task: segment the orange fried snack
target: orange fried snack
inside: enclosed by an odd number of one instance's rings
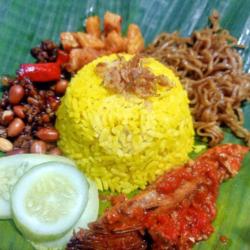
[[[68,52],[70,60],[66,67],[69,72],[75,72],[81,68],[86,64],[90,62],[99,56],[123,52],[132,54],[136,54],[140,52],[144,49],[144,40],[140,28],[135,24],[130,24],[128,28],[127,36],[122,36],[121,32],[122,26],[122,18],[118,15],[107,11],[104,16],[103,31],[101,31],[101,22],[99,16],[92,16],[87,18],[85,23],[86,25],[86,32],[62,32],[60,36],[60,40],[64,50]]]

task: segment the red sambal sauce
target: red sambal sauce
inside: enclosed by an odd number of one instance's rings
[[[225,168],[220,167],[224,165],[230,166],[229,172],[232,175],[239,170],[242,159],[244,155],[250,148],[245,147],[244,152],[239,152],[236,147],[217,147],[210,149],[210,153],[199,157],[194,163],[188,164],[183,168],[177,169],[166,174],[156,185],[157,192],[164,194],[169,195],[179,188],[183,183],[189,181],[191,182],[198,177],[203,179],[202,183],[197,188],[189,197],[187,197],[173,209],[169,210],[162,210],[149,212],[145,215],[144,220],[145,226],[148,230],[159,238],[164,238],[172,243],[172,245],[181,246],[188,249],[191,246],[196,242],[202,240],[207,239],[210,234],[214,231],[212,223],[216,215],[216,200],[218,193],[220,183],[222,179],[222,173],[225,177]],[[233,157],[227,157],[227,155],[233,155]]]

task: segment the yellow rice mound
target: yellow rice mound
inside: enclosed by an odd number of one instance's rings
[[[116,54],[99,58],[82,68],[71,81],[57,114],[56,128],[60,131],[59,148],[69,157],[76,161],[77,165],[85,174],[96,182],[100,190],[108,190],[128,193],[136,189],[144,187],[165,171],[188,161],[188,154],[192,149],[194,138],[194,131],[188,103],[187,92],[183,89],[179,80],[169,68],[152,58],[143,58],[143,66],[148,67],[154,75],[166,75],[170,81],[174,83],[174,87],[169,90],[161,86],[157,86],[157,96],[142,99],[133,94],[125,95],[113,93],[103,87],[103,79],[95,73],[95,68],[98,63],[112,61],[118,58]],[[131,56],[122,54],[127,61]]]

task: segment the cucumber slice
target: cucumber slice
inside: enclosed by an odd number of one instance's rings
[[[89,191],[88,196],[89,198],[86,207],[79,220],[69,232],[61,238],[57,240],[53,241],[43,242],[35,243],[37,242],[31,242],[35,249],[40,250],[60,250],[65,249],[66,245],[69,241],[72,236],[74,231],[78,231],[80,227],[81,228],[88,228],[88,223],[93,222],[97,219],[98,215],[99,207],[99,203],[98,190],[96,184],[92,181],[88,179],[89,187]]]
[[[88,180],[89,184],[89,199],[83,214],[78,222],[74,227],[75,230],[79,230],[81,228],[87,229],[88,228],[88,224],[95,221],[96,220],[98,216],[99,206],[99,199],[98,190],[96,185],[94,181]]]
[[[33,167],[39,164],[52,161],[62,162],[74,165],[74,162],[65,157],[39,154],[20,154],[18,155],[8,156],[4,157],[0,157],[0,219],[6,219],[11,218],[10,195],[11,190],[12,191],[13,187],[20,177],[26,172]]]
[[[88,200],[88,184],[87,180],[81,172],[71,165],[63,163],[53,162],[49,162],[37,166],[25,173],[19,180],[14,187],[11,196],[11,201],[13,216],[16,225],[26,238],[38,242],[55,240],[60,238],[68,232],[76,223],[79,219],[85,208]]]

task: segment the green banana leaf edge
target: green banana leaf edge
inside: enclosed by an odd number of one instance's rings
[[[108,10],[118,13],[123,17],[123,29],[125,33],[128,23],[135,22],[141,27],[147,43],[151,42],[156,35],[163,31],[172,32],[177,30],[183,35],[189,35],[193,30],[202,28],[207,24],[208,16],[214,8],[220,12],[222,26],[226,28],[246,46],[245,50],[241,52],[244,63],[245,70],[250,72],[250,51],[249,47],[250,41],[249,29],[250,25],[250,1],[238,0],[173,0],[111,0],[107,1],[101,0],[72,1],[62,0],[47,1],[39,0],[28,0],[24,1],[16,0],[8,1],[0,0],[0,56],[1,62],[0,75],[13,75],[20,63],[34,61],[29,54],[30,48],[36,46],[42,40],[49,38],[58,42],[60,32],[68,30],[74,31],[83,29],[83,21],[87,16],[95,14],[102,16]],[[217,204],[217,217],[213,224],[215,231],[208,240],[199,243],[193,248],[201,250],[214,249],[246,250],[250,248],[250,153],[245,158],[239,173],[236,177],[222,184]],[[12,220],[0,220],[0,250],[27,250],[34,249],[30,243],[25,239],[15,226]],[[233,135],[230,130],[225,129],[225,137],[223,143],[244,143]],[[245,118],[244,126],[250,130],[250,103],[243,103]],[[100,215],[109,204],[100,201]],[[220,236],[226,236],[228,240],[226,244],[220,241]],[[193,153],[192,157],[197,156]]]

